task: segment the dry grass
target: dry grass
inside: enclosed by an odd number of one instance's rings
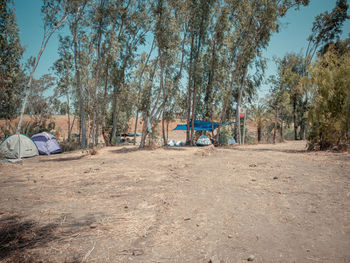
[[[255,255],[255,262],[310,262],[309,258],[322,262],[348,262],[350,258],[349,241],[349,183],[350,156],[346,153],[336,154],[329,152],[305,152],[305,141],[272,145],[262,145],[228,148],[216,147],[165,147],[148,151],[131,146],[99,148],[97,156],[79,151],[59,155],[43,156],[23,160],[23,165],[19,166],[4,163],[0,170],[0,263],[16,262],[35,263],[43,262],[58,263],[87,262],[91,263],[110,262],[208,262],[214,255],[226,262],[246,262],[249,255]]]
[[[97,155],[98,154],[98,150],[94,147],[95,148],[89,149],[89,154],[92,155]]]

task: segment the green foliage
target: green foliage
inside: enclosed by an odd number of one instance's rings
[[[142,115],[144,120],[149,120],[151,126],[158,124],[159,118],[168,121],[178,116],[189,119],[225,120],[232,119],[237,112],[235,108],[242,103],[251,103],[261,82],[265,67],[265,61],[262,57],[262,52],[268,45],[271,35],[279,30],[279,19],[284,16],[289,9],[308,4],[308,0],[261,1],[239,0],[216,1],[212,0],[159,0],[155,1],[143,0],[124,0],[118,1],[98,0],[44,0],[42,7],[44,22],[44,37],[41,49],[36,59],[31,61],[33,73],[50,37],[66,20],[69,24],[69,36],[60,36],[59,57],[53,67],[57,78],[53,79],[48,76],[33,83],[33,91],[29,98],[29,106],[27,110],[35,119],[35,126],[42,127],[42,121],[48,119],[53,110],[48,106],[53,105],[54,112],[69,113],[74,106],[74,113],[80,116],[81,138],[82,148],[86,147],[86,124],[89,128],[89,143],[96,145],[101,128],[110,134],[113,141],[118,134],[128,131],[128,123],[132,116]],[[146,56],[137,50],[153,37],[152,45]],[[45,89],[55,87],[55,94],[49,101],[42,94]],[[270,103],[276,109],[277,104],[284,103],[285,96],[281,90],[278,99]],[[149,138],[155,141],[158,135],[154,127]],[[297,82],[293,70],[287,79],[292,82]],[[256,116],[256,121],[262,125],[262,117]],[[222,130],[224,138],[227,131]],[[163,132],[163,141],[167,141]]]
[[[266,106],[263,102],[259,102],[258,104],[252,106],[248,116],[251,121],[253,121],[256,126],[257,130],[257,141],[258,143],[261,142],[262,138],[262,133],[265,125],[268,119],[267,107]]]
[[[343,147],[350,145],[350,60],[350,49],[348,48],[345,53],[341,54],[337,52],[334,48],[330,48],[324,56],[320,56],[315,64],[311,67],[311,76],[310,80],[312,84],[312,99],[311,108],[309,113],[310,133],[308,138],[310,143],[310,149],[327,149],[334,146]]]
[[[23,52],[23,48],[20,43],[19,33],[13,9],[11,7],[14,1],[8,0],[2,0],[0,3],[0,77],[0,119],[3,118],[10,120],[16,116],[20,103],[20,98],[23,88],[23,77],[20,64]]]
[[[234,137],[234,133],[231,127],[229,126],[223,126],[220,133],[219,142],[221,144],[227,144],[228,140],[233,139]]]
[[[309,38],[309,43],[308,48],[306,53],[307,55],[308,63],[310,63],[315,53],[320,46],[320,45],[324,45],[321,51],[325,49],[328,44],[329,43],[339,37],[342,31],[341,28],[344,22],[350,17],[347,13],[349,6],[346,0],[337,0],[336,5],[331,12],[325,12],[316,16],[314,23],[313,21],[312,33]]]
[[[245,144],[248,144],[253,145],[258,143],[258,139],[256,134],[252,132],[250,132],[247,130],[246,129]]]
[[[55,122],[47,122],[45,119],[39,126],[38,123],[31,121],[27,121],[22,124],[20,132],[22,134],[24,134],[30,137],[37,133],[44,132],[52,132],[55,126]],[[0,126],[0,141],[5,138],[15,133],[16,133],[16,127],[10,123],[9,122],[7,129],[5,128],[7,127]]]

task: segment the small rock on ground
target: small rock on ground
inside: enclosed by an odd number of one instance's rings
[[[254,261],[255,257],[254,255],[250,255],[247,259],[247,261]]]
[[[144,254],[144,251],[141,249],[134,249],[132,253],[133,256],[138,256]]]
[[[212,256],[208,263],[221,263],[221,260],[220,262],[217,256],[218,255],[213,255],[215,256]]]

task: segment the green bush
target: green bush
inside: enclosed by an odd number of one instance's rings
[[[60,146],[63,152],[67,152],[76,150],[80,149],[80,144],[78,140],[71,140],[73,139],[69,140],[67,139],[63,141],[60,144]]]

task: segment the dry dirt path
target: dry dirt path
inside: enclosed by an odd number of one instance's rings
[[[231,149],[211,148],[174,148],[139,151],[131,147],[115,147],[102,149],[94,156],[85,155],[79,152],[52,156],[43,156],[24,160],[23,165],[13,165],[2,163],[0,167],[0,262],[210,262],[246,262],[250,255],[254,256],[254,262],[350,262],[350,155],[345,153],[339,154],[324,152],[313,153],[305,152],[305,142],[289,142],[284,144],[236,147]]]

